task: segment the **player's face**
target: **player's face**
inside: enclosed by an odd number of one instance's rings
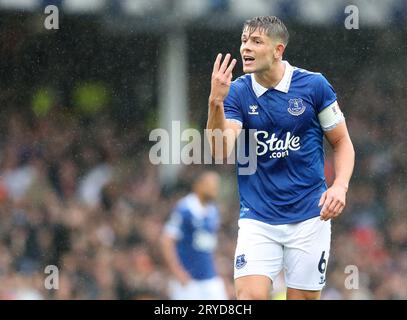
[[[202,178],[202,179],[199,184],[199,189],[201,193],[207,201],[212,201],[216,199],[218,195],[219,191],[220,183],[220,179],[218,175],[219,174],[211,173],[206,175]]]
[[[243,64],[243,72],[246,73],[262,72],[267,70],[271,68],[275,60],[274,55],[276,48],[276,44],[272,40],[266,33],[261,30],[257,29],[254,32],[250,33],[248,29],[245,29],[242,34],[240,51]]]

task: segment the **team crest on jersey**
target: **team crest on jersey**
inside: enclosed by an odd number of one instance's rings
[[[258,115],[258,110],[257,112],[258,106],[256,105],[250,105],[249,108],[251,111],[248,112],[248,114],[253,115]]]
[[[302,99],[298,98],[299,99],[290,99],[288,109],[287,109],[289,113],[295,116],[299,116],[300,115],[304,112],[306,108],[304,104]]]
[[[244,267],[247,263],[246,259],[245,258],[245,254],[241,254],[243,255],[240,255],[236,257],[236,261],[235,266],[236,264],[236,269],[240,269]]]

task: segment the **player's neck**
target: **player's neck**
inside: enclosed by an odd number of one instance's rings
[[[281,61],[279,61],[271,68],[265,71],[257,73],[254,73],[255,80],[261,85],[266,88],[272,88],[278,85],[278,84],[282,79],[284,75],[286,66],[284,65],[286,64]]]

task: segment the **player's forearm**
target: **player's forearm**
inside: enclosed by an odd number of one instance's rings
[[[187,273],[180,262],[177,255],[175,245],[172,239],[168,239],[168,237],[163,237],[161,243],[161,247],[165,263],[170,272],[176,277],[179,278],[186,274]]]
[[[173,257],[170,257],[166,259],[166,263],[169,270],[172,275],[179,279],[181,278],[187,273],[183,267],[178,261],[178,259]]]
[[[208,105],[209,105],[208,114],[207,129],[209,130],[213,130],[218,129],[223,131],[225,128],[225,121],[224,108],[223,101],[216,99],[210,97]]]
[[[223,101],[209,97],[209,102],[208,114],[207,129],[207,137],[209,141],[212,156],[216,159],[222,159],[228,157],[228,151],[227,140],[223,135],[225,128],[225,123],[224,108]]]
[[[339,141],[335,144],[333,148],[334,152],[334,159],[335,177],[334,184],[341,185],[347,189],[353,172],[355,158],[355,154],[354,150],[353,145],[349,137],[350,136],[345,136]]]

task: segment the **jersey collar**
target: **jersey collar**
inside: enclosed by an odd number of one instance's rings
[[[288,93],[294,68],[288,63],[289,62],[284,60],[283,62],[285,65],[285,71],[283,77],[279,83],[273,89],[284,93]],[[252,72],[251,76],[252,86],[253,90],[258,98],[266,92],[269,89],[264,87],[255,80],[254,75]]]
[[[201,217],[205,216],[205,213],[207,209],[207,206],[204,206],[199,199],[196,193],[192,192],[188,195],[188,203],[190,208],[193,208],[193,210],[191,210],[192,215],[198,217],[198,218]]]

